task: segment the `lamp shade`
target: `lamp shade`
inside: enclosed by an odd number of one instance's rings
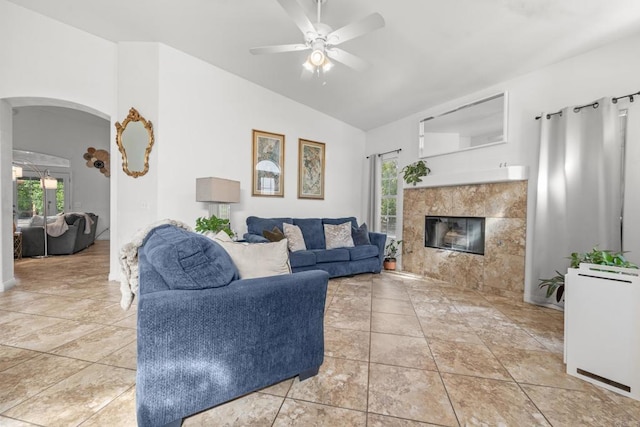
[[[196,178],[196,201],[201,202],[236,203],[240,201],[240,182],[236,181],[214,177],[208,177],[204,178]]]
[[[42,188],[47,189],[57,189],[57,181],[54,177],[46,176],[41,179],[41,184]]]
[[[12,174],[14,182],[17,178],[21,178],[23,175],[23,168],[20,166],[12,165]]]

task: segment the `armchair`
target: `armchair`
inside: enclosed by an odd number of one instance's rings
[[[323,361],[324,346],[323,320],[328,274],[321,270],[242,280],[230,258],[221,246],[204,236],[171,226],[154,228],[138,251],[139,257],[137,399],[137,414],[139,427],[179,426],[182,418],[243,395],[298,375],[301,381],[316,374]]]

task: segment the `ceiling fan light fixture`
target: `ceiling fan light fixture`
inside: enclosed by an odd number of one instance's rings
[[[311,72],[313,72],[314,71],[316,67],[312,64],[311,63],[308,57],[307,57],[306,61],[302,64],[305,69]]]
[[[383,17],[377,13],[373,13],[358,21],[352,22],[334,31],[329,25],[323,23],[321,19],[321,6],[328,0],[314,0],[317,5],[317,21],[313,24],[297,0],[276,0],[278,2],[300,30],[304,36],[304,44],[290,44],[258,47],[249,49],[252,54],[266,54],[292,52],[303,50],[311,50],[303,65],[306,70],[319,75],[330,70],[334,64],[329,58],[358,71],[364,70],[368,64],[356,56],[342,50],[336,46],[355,38],[359,37],[383,27],[385,23]]]
[[[313,55],[309,55],[306,60],[303,64],[303,67],[307,70],[315,74],[320,72],[320,69],[323,73],[329,71],[334,65],[327,56],[323,54],[323,61],[318,64],[314,63],[312,56]]]
[[[309,62],[314,66],[318,67],[323,65],[325,63],[326,57],[324,51],[320,49],[316,49],[311,52],[311,53],[308,58]]]

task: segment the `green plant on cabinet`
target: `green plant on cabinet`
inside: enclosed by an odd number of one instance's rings
[[[586,263],[600,265],[638,269],[638,266],[628,261],[621,252],[606,250],[600,250],[595,247],[590,252],[582,253],[574,252],[567,258],[571,260],[570,268],[578,268],[581,263]],[[556,276],[546,279],[540,279],[539,288],[542,289],[546,287],[546,297],[551,298],[555,292],[557,302],[561,301],[564,294],[565,286],[565,276],[556,270]]]

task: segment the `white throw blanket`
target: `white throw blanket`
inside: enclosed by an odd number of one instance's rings
[[[54,221],[50,223],[47,220],[47,234],[52,237],[58,237],[62,235],[69,229],[68,225],[65,220],[65,215],[58,215]]]
[[[85,225],[84,234],[90,234],[91,232],[91,226],[94,222],[90,215],[84,212],[70,212],[65,215],[72,215],[72,214],[84,216],[85,218]]]
[[[122,274],[120,287],[121,293],[121,306],[124,310],[128,310],[132,303],[134,298],[138,291],[139,281],[138,258],[138,250],[146,237],[152,229],[161,225],[168,224],[190,231],[192,230],[190,226],[180,221],[168,219],[164,219],[151,224],[137,231],[130,242],[121,247],[119,259]]]
[[[63,215],[61,214],[55,217],[55,220],[51,222],[48,219],[47,224],[47,234],[52,237],[58,237],[64,234],[69,228],[67,224],[65,219],[67,215],[77,215],[84,216],[85,222],[84,234],[91,234],[91,227],[94,222],[92,218],[86,213],[82,212],[73,212]]]

